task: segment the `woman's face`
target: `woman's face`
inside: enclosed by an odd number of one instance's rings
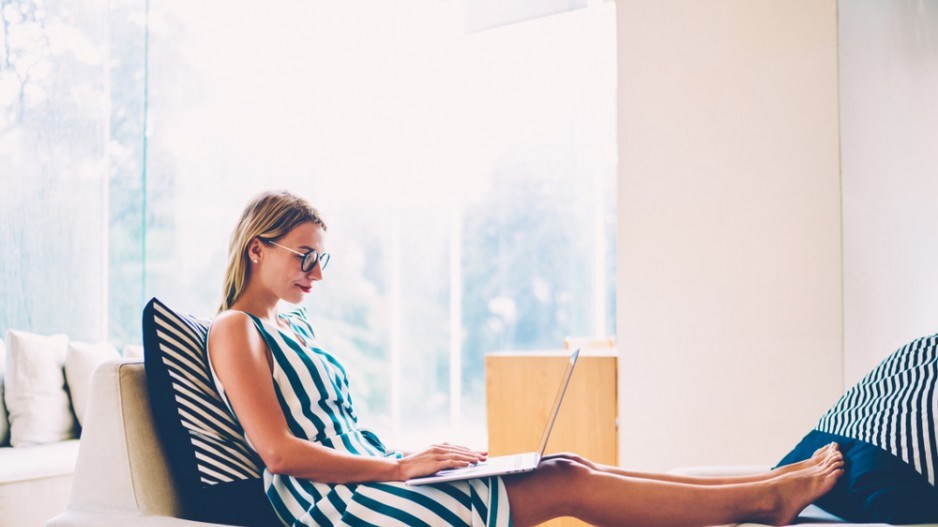
[[[321,226],[307,222],[297,226],[284,236],[275,242],[281,246],[264,243],[259,244],[249,252],[250,257],[259,261],[252,263],[254,271],[265,287],[282,300],[294,304],[299,304],[305,295],[309,293],[313,283],[322,279],[322,269],[318,262],[310,271],[304,272],[301,267],[302,257],[285,248],[304,254],[313,249],[320,254],[325,253],[324,232]]]

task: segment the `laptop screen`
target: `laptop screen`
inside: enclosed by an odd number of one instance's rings
[[[556,420],[559,410],[561,404],[573,372],[573,370],[581,350],[578,348],[571,354],[556,396],[540,444],[538,451],[539,457],[543,457],[551,432]]]

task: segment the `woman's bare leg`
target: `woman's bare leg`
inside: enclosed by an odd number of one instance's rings
[[[843,460],[829,459],[827,463],[760,482],[724,485],[698,485],[629,477],[596,470],[570,459],[556,458],[545,460],[536,472],[504,478],[511,506],[512,524],[517,527],[530,527],[559,516],[573,516],[592,524],[602,526],[668,526],[693,527],[751,521],[780,525],[790,523],[803,508],[830,490],[842,472]]]
[[[625,469],[618,467],[596,463],[573,453],[564,453],[547,456],[543,459],[565,458],[585,465],[596,471],[635,478],[699,485],[721,485],[747,483],[751,483],[768,480],[788,473],[806,469],[824,463],[831,456],[843,458],[836,443],[831,443],[815,451],[811,458],[762,473],[736,476],[692,476],[643,472]]]

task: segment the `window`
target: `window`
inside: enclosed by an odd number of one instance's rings
[[[0,330],[21,329],[47,334],[66,333],[78,340],[93,340],[103,336],[107,307],[103,299],[106,285],[107,255],[106,181],[107,84],[104,72],[106,61],[106,1],[79,0],[64,7],[47,6],[36,1],[4,2],[0,5],[0,177],[0,246],[4,247],[0,265]]]
[[[106,210],[108,221],[94,245],[108,260],[89,264],[99,278],[101,320],[107,312],[106,336],[116,343],[140,341],[140,309],[151,295],[198,316],[213,316],[218,305],[227,240],[247,199],[263,189],[285,188],[309,198],[326,215],[331,266],[308,300],[322,343],[349,367],[353,392],[362,420],[395,446],[415,448],[437,439],[484,446],[484,354],[493,351],[557,349],[567,335],[614,334],[615,116],[615,16],[612,2],[468,34],[464,7],[455,3],[420,1],[406,4],[275,2],[260,10],[247,6],[159,0],[110,3],[107,36],[109,58],[97,98],[107,116],[108,148],[98,154],[98,200],[88,202],[99,218]],[[22,200],[42,195],[24,188]]]

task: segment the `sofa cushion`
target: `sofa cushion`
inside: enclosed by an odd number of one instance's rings
[[[938,334],[914,340],[889,355],[857,384],[849,389],[820,420],[814,428],[820,431],[860,440],[880,448],[906,463],[933,485],[938,484],[938,398]]]
[[[4,383],[5,361],[5,345],[3,341],[0,341],[0,447],[7,445],[9,440],[9,425],[6,407],[4,401]]]
[[[845,473],[831,492],[816,503],[822,508],[851,521],[870,522],[909,523],[913,522],[938,523],[938,491],[935,487],[938,464],[938,389],[938,334],[914,340],[892,353],[858,383],[849,389],[819,421],[816,426],[780,464],[787,464],[808,458],[819,447],[834,440],[839,444],[845,458]]]
[[[65,364],[65,375],[68,386],[74,412],[79,424],[83,426],[83,419],[86,409],[88,398],[90,394],[92,375],[97,367],[107,361],[120,358],[119,354],[115,348],[106,342],[91,344],[71,341],[68,343]]]
[[[193,519],[209,522],[231,523],[241,525],[279,525],[265,494],[261,477],[264,467],[259,457],[246,443],[243,430],[228,410],[214,386],[208,363],[206,344],[209,322],[184,314],[179,314],[155,298],[147,304],[143,315],[144,361],[151,406],[158,435],[166,451],[175,481],[186,501],[184,508]]]
[[[4,396],[10,422],[10,444],[15,447],[57,442],[75,437],[77,429],[66,386],[63,368],[65,360],[68,338],[64,335],[43,336],[21,331],[9,330],[6,336],[6,364]]]
[[[810,458],[814,451],[832,442],[836,442],[843,453],[845,461],[845,473],[830,492],[815,502],[817,506],[835,515],[852,522],[905,524],[938,522],[938,490],[908,464],[876,446],[859,440],[819,431],[813,429],[777,466],[786,465]]]
[[[46,524],[51,517],[65,510],[69,499],[69,494],[73,479],[73,473],[62,474],[8,482],[0,482],[0,525],[12,527],[40,527]],[[48,445],[41,445],[36,447],[23,447],[26,448],[40,448]],[[4,450],[20,450],[8,448]]]
[[[831,495],[818,503],[826,503],[831,512],[853,521],[938,522],[938,493],[935,489],[938,458],[938,389],[938,333],[914,340],[889,355],[858,383],[849,389],[820,419],[812,432],[783,460],[785,464],[809,457],[816,447],[833,440],[839,443],[846,459],[845,473]],[[931,498],[929,507],[915,505],[922,496]]]
[[[19,481],[74,474],[79,447],[79,440],[72,439],[49,444],[12,448],[0,448],[0,484],[14,483]]]

